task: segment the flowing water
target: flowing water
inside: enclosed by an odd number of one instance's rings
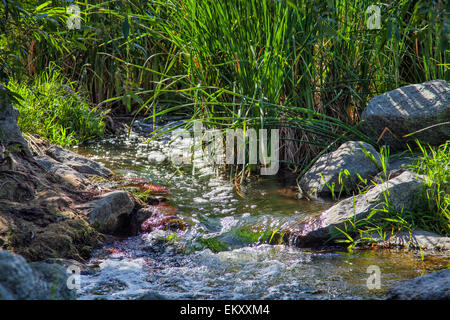
[[[82,272],[79,299],[135,299],[148,292],[156,293],[168,299],[381,299],[387,290],[398,282],[448,267],[446,259],[428,254],[422,262],[419,255],[381,250],[356,250],[351,254],[345,251],[313,251],[277,244],[277,230],[284,230],[329,207],[330,203],[304,201],[296,199],[295,194],[287,187],[289,181],[279,177],[270,177],[252,181],[237,193],[229,180],[218,177],[212,167],[204,163],[197,163],[194,171],[188,164],[176,170],[164,154],[168,149],[168,139],[146,143],[134,134],[129,139],[116,138],[79,148],[79,152],[101,162],[121,176],[146,178],[150,183],[167,187],[171,193],[165,207],[182,219],[189,227],[184,231],[158,230],[125,239],[119,239],[97,250]],[[381,288],[369,290],[367,283],[370,274],[367,269],[371,265],[379,266],[381,273]],[[176,141],[175,146],[183,145],[183,141]]]

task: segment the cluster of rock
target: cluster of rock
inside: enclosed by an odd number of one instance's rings
[[[155,213],[146,207],[141,208],[134,197],[129,192],[122,190],[113,190],[118,183],[113,183],[112,178],[113,173],[102,165],[90,159],[58,146],[52,146],[45,150],[43,155],[35,157],[37,162],[50,172],[60,177],[77,188],[84,188],[91,185],[92,176],[103,177],[106,182],[104,186],[98,186],[102,191],[100,194],[89,201],[84,202],[74,205],[75,209],[86,217],[89,224],[96,230],[104,234],[110,234],[133,235],[139,232],[141,224]],[[142,188],[151,186],[144,181],[115,177],[114,180],[121,180]],[[169,191],[156,185],[150,185],[155,189],[163,189],[153,191],[156,193],[160,192],[165,193]],[[159,200],[155,197],[154,201],[159,202]]]
[[[140,207],[135,198],[128,192],[98,183],[95,178],[106,180],[113,179],[113,172],[97,162],[71,151],[34,138],[28,143],[23,137],[17,123],[18,112],[8,102],[0,100],[0,179],[2,183],[0,190],[0,248],[7,249],[23,256],[30,261],[37,261],[49,258],[62,258],[82,260],[88,258],[92,249],[103,241],[103,234],[135,234],[138,230],[137,220],[144,220],[150,217],[138,211]],[[140,182],[143,188],[148,182]]]
[[[289,242],[301,247],[312,247],[323,246],[339,229],[343,230],[350,219],[357,221],[365,218],[375,210],[383,208],[387,196],[390,208],[399,211],[406,210],[415,211],[420,205],[418,197],[424,190],[424,177],[407,170],[414,158],[409,157],[387,162],[370,144],[357,141],[343,143],[336,151],[321,156],[302,177],[299,184],[303,196],[309,198],[350,196],[301,225],[294,232],[289,234]],[[364,131],[371,139],[389,147],[391,151],[403,150],[407,149],[407,144],[414,145],[414,139],[418,139],[422,145],[441,145],[450,139],[450,84],[442,79],[421,84],[409,85],[386,93],[373,98],[363,112],[362,118],[365,122]],[[405,300],[450,299],[450,269],[440,271],[400,283],[388,291],[387,298]],[[437,249],[446,253],[450,248],[450,238],[422,230],[415,230],[411,232],[402,232],[383,238],[376,234],[371,235],[371,239],[378,239],[379,244],[404,248]],[[360,188],[368,188],[374,186],[365,193],[358,192]]]
[[[350,141],[341,145],[337,150],[321,156],[301,178],[299,184],[303,196],[310,198],[338,198],[344,196],[350,196],[298,227],[290,241],[301,247],[322,246],[338,228],[342,229],[346,221],[351,218],[357,220],[363,219],[376,208],[381,209],[385,199],[385,195],[389,195],[389,206],[396,210],[415,210],[420,204],[417,200],[418,196],[424,189],[424,178],[409,171],[408,166],[412,161],[411,157],[387,162],[371,144],[358,141]],[[405,86],[371,99],[362,116],[366,123],[365,132],[374,141],[379,140],[393,150],[407,149],[406,143],[412,142],[410,137],[403,136],[416,131],[420,131],[412,138],[419,138],[422,144],[440,145],[450,139],[450,85],[447,81],[437,80],[420,84]],[[401,245],[407,244],[412,247],[450,249],[448,238],[418,230],[412,236],[398,235],[379,240],[387,243]],[[372,187],[366,193],[360,193],[359,189]]]

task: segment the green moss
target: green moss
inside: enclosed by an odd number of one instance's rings
[[[216,238],[198,238],[195,243],[194,248],[199,250],[207,248],[214,252],[219,252],[229,250],[229,245],[228,245],[224,242]]]

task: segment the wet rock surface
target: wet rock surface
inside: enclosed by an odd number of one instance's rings
[[[89,224],[99,231],[105,233],[114,233],[128,226],[131,217],[130,216],[135,206],[135,202],[126,191],[114,191],[103,195],[98,199],[92,201],[78,206],[77,208],[83,211],[88,216]]]
[[[357,220],[364,218],[373,210],[381,207],[386,192],[389,192],[390,198],[390,205],[395,210],[413,210],[415,205],[418,205],[415,199],[419,193],[423,191],[424,181],[422,177],[418,177],[412,172],[407,171],[397,177],[374,187],[366,193],[355,196],[341,201],[319,215],[303,226],[301,226],[301,231],[294,233],[293,242],[298,246],[302,247],[323,245],[325,241],[329,239],[332,233],[338,228],[342,228],[345,221],[350,218],[354,218]]]
[[[46,156],[38,156],[34,158],[37,162],[47,170],[52,173],[59,176],[64,180],[75,187],[81,187],[87,183],[86,178],[84,175],[68,166],[63,163],[54,160],[50,157]]]
[[[334,195],[338,196],[342,187],[343,194],[347,194],[354,190],[361,182],[357,175],[359,174],[362,179],[367,179],[372,177],[380,171],[381,165],[381,161],[380,154],[370,145],[363,142],[351,141],[343,144],[335,151],[321,156],[313,165],[302,177],[300,181],[300,186],[304,194],[311,196],[330,197],[333,191],[327,186],[335,186]],[[342,186],[339,182],[339,175],[344,170],[348,170],[349,176],[342,174]],[[375,161],[369,158],[363,151],[364,150],[369,153],[374,157]]]
[[[381,138],[381,142],[390,146],[396,149],[407,149],[406,143],[414,143],[414,139],[419,139],[422,144],[440,145],[450,138],[450,124],[436,126],[407,138],[403,136],[431,126],[450,121],[450,84],[444,80],[434,80],[425,83],[409,85],[387,92],[372,99],[362,113],[362,120],[365,120],[367,125],[366,130],[368,135],[375,141],[382,135],[386,127],[388,129]]]
[[[388,291],[387,299],[402,300],[450,300],[450,269],[445,269],[440,271],[406,281],[399,283]]]

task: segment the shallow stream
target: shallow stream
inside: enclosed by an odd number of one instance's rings
[[[179,167],[179,171],[158,152],[167,147],[168,139],[147,144],[135,134],[128,139],[122,138],[108,139],[102,142],[79,148],[78,152],[91,157],[123,176],[144,178],[153,184],[160,185],[170,190],[168,207],[186,222],[189,227],[184,231],[157,230],[125,239],[119,239],[96,251],[82,273],[79,299],[135,299],[148,292],[156,293],[168,299],[382,299],[389,288],[398,282],[448,267],[446,259],[427,254],[423,262],[419,255],[382,249],[374,250],[354,250],[352,254],[345,251],[311,251],[275,243],[276,230],[283,230],[329,207],[331,203],[300,201],[288,187],[291,182],[282,177],[271,177],[252,181],[241,190],[239,195],[229,181],[218,177],[209,165]],[[379,266],[381,273],[381,289],[368,289],[367,282],[370,275],[367,269],[372,265]]]

